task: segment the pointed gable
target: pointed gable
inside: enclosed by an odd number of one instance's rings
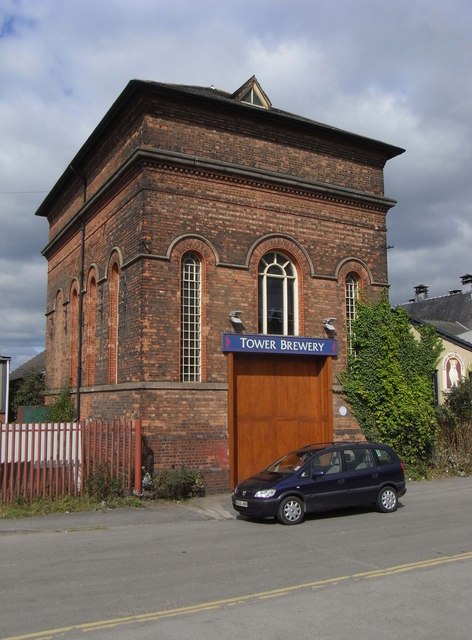
[[[252,77],[248,79],[245,83],[232,94],[231,98],[236,101],[242,102],[267,109],[271,109],[271,102],[259,83],[254,74]]]

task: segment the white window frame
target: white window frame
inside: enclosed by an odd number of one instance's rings
[[[181,329],[180,352],[180,381],[185,382],[201,382],[201,332],[202,310],[202,262],[200,256],[194,252],[188,252],[182,257],[181,266],[181,296],[180,321]]]
[[[282,290],[283,333],[280,335],[298,335],[298,278],[297,271],[294,264],[287,256],[277,251],[270,251],[263,256],[259,264],[258,275],[258,286],[259,294],[262,298],[262,323],[259,317],[259,325],[263,334],[268,334],[268,282],[269,278],[280,279],[283,281]],[[293,292],[293,309],[289,310],[289,283],[292,282]],[[293,315],[293,332],[289,334],[289,320],[290,310]],[[268,273],[274,266],[278,268],[279,274]]]
[[[346,322],[346,328],[348,352],[351,355],[354,351],[352,346],[353,334],[352,326],[357,316],[357,304],[359,297],[359,278],[356,273],[352,272],[346,276],[345,285],[345,300]]]

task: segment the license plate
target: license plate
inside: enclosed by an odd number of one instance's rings
[[[235,501],[235,505],[241,507],[246,507],[248,506],[248,502],[243,500],[240,500],[236,499]]]

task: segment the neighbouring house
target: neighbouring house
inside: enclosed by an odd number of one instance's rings
[[[131,80],[58,180],[35,214],[49,220],[49,240],[42,253],[48,261],[46,382],[51,398],[60,387],[71,387],[80,418],[141,418],[156,469],[184,466],[202,469],[208,489],[226,489],[290,448],[314,442],[361,437],[359,428],[340,394],[336,376],[345,368],[350,342],[350,329],[360,291],[376,299],[387,286],[386,213],[396,202],[384,193],[384,165],[403,149],[276,109],[254,76],[232,93],[217,89]]]
[[[400,305],[409,315],[413,326],[420,324],[428,324],[434,326],[443,343],[443,350],[436,374],[435,383],[435,390],[438,403],[442,403],[445,395],[460,380],[471,375],[472,369],[472,275],[466,273],[461,279],[462,288],[450,290],[447,295],[430,298],[428,286],[424,284],[416,285],[415,290],[415,297],[408,302]]]

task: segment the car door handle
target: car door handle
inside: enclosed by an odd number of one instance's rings
[[[345,483],[345,479],[344,478],[340,478],[339,480],[338,478],[338,484],[343,484]]]
[[[377,479],[379,477],[378,474],[379,473],[373,473],[372,476],[373,479]]]

